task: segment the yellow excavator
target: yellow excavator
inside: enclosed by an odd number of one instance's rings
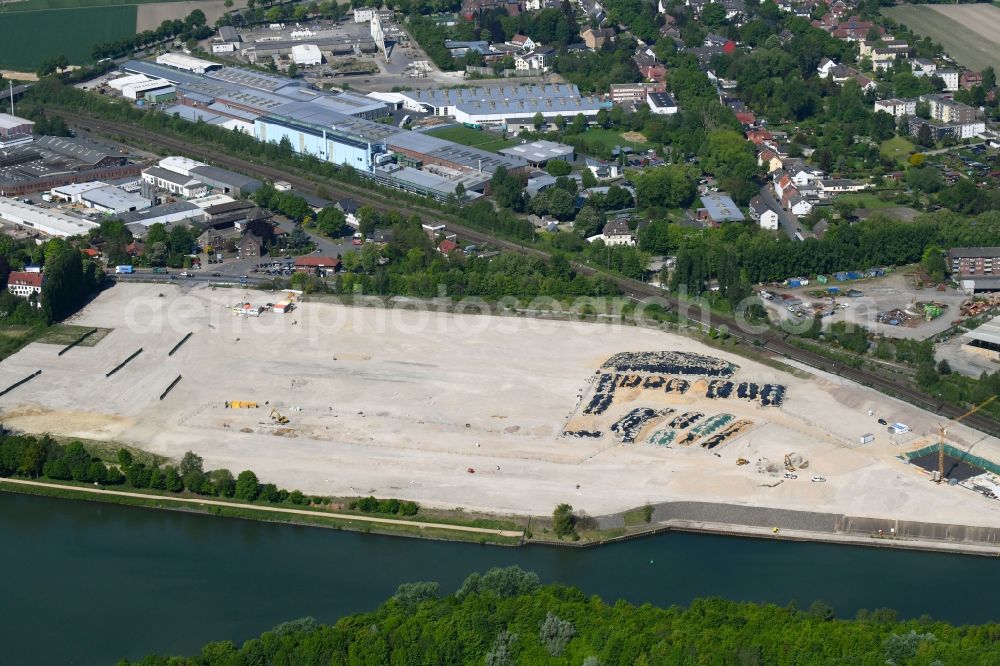
[[[289,419],[278,412],[276,409],[272,408],[270,413],[270,417],[275,424],[284,425],[289,423]]]

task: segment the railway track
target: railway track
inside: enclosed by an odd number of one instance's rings
[[[819,370],[837,375],[899,398],[946,418],[957,418],[967,410],[933,398],[904,382],[885,377],[875,372],[847,366],[788,343],[779,332],[768,331],[758,335],[744,332],[735,318],[712,312],[711,321],[714,328],[726,326],[731,336],[777,357],[793,360]],[[302,191],[315,192],[319,182],[275,167],[262,164],[141,128],[71,112],[58,111],[67,122],[83,129],[105,132],[168,149],[187,156],[204,160],[239,172],[273,181],[284,180]],[[322,186],[336,197],[348,197],[381,210],[393,210],[407,216],[417,213],[432,217],[440,216],[440,211],[415,205],[409,202],[404,205],[393,205],[383,200],[334,183],[323,182]],[[476,243],[487,243],[505,250],[548,260],[549,253],[449,221],[448,227],[463,238]],[[611,274],[603,273],[626,295],[637,300],[655,298],[676,309],[681,305],[678,298],[653,286]],[[979,412],[966,418],[963,423],[982,432],[1000,437],[1000,422]],[[585,264],[573,263],[573,267],[578,273],[590,276],[600,274],[598,270]]]

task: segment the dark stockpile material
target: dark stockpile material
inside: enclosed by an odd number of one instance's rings
[[[677,430],[682,430],[689,427],[702,418],[705,414],[698,412],[686,412],[671,420],[668,424],[670,428]]]
[[[701,444],[702,447],[710,450],[715,448],[738,434],[745,428],[752,423],[745,420],[740,420],[721,431],[702,441]]]
[[[617,385],[622,388],[634,388],[640,386],[643,381],[643,375],[616,375]]]
[[[779,406],[782,404],[786,388],[782,385],[776,385],[766,384],[761,388],[760,399],[762,406]]]
[[[168,352],[168,356],[172,356],[184,343],[188,341],[193,334],[193,332],[189,332]]]
[[[106,373],[106,377],[109,377],[117,372],[140,354],[141,354],[144,349],[140,348],[121,363],[111,370]]]
[[[567,437],[588,438],[600,438],[604,434],[600,431],[584,430],[578,430],[576,431],[564,431],[562,434]]]
[[[33,379],[42,373],[40,369],[35,372],[9,386],[5,389],[0,392],[0,396],[6,395],[6,394],[24,384]]]
[[[664,386],[666,379],[662,376],[657,375],[647,376],[642,385],[642,389],[658,389]]]
[[[584,408],[583,413],[589,415],[598,415],[603,413],[611,406],[617,378],[617,375],[606,374],[602,374],[598,380],[595,392],[587,406]]]
[[[181,375],[178,375],[158,398],[162,401],[176,385],[181,381],[182,377]]]
[[[646,407],[641,407],[632,410],[626,415],[611,426],[611,430],[620,436],[624,443],[633,443],[638,433],[646,422],[662,414],[656,410]]]
[[[657,352],[621,352],[608,359],[602,366],[620,372],[642,372],[669,375],[689,375],[723,377],[731,376],[739,367],[719,358],[689,352],[659,351]]]
[[[688,380],[679,378],[672,378],[665,384],[665,393],[686,393],[690,387],[690,383]]]
[[[732,393],[734,386],[733,382],[718,380],[713,380],[709,382],[706,394],[706,398],[713,399],[720,398],[725,399],[729,398]]]

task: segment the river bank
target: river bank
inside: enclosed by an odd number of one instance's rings
[[[642,510],[588,519],[589,526],[581,531],[578,540],[557,539],[550,531],[548,519],[536,517],[497,517],[497,523],[525,523],[526,529],[505,529],[435,521],[433,517],[414,520],[344,513],[319,509],[305,509],[165,494],[141,493],[35,480],[0,478],[0,491],[204,514],[216,516],[414,538],[507,546],[536,545],[581,548],[604,546],[671,532],[681,532],[782,541],[807,542],[992,557],[1000,557],[1000,530],[953,525],[891,521],[808,512],[696,502],[668,502],[649,507],[651,520],[644,524],[624,525],[626,517]],[[940,533],[961,535],[961,539],[945,540],[927,537]],[[706,520],[707,515],[725,518],[723,522]],[[741,522],[725,522],[740,518]]]

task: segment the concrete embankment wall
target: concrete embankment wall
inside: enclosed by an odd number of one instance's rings
[[[729,526],[731,533],[738,534],[740,527],[792,530],[822,534],[869,537],[882,533],[885,537],[893,535],[897,538],[934,542],[988,546],[1000,544],[1000,528],[984,527],[860,517],[829,513],[692,501],[681,501],[655,504],[649,528],[665,527],[677,523]],[[602,530],[625,527],[622,514],[596,517],[598,525]]]

